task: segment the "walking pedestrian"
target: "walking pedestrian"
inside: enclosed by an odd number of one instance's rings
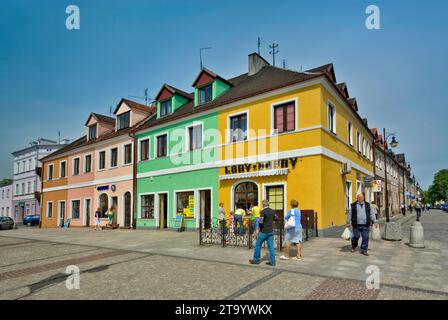
[[[369,203],[365,202],[364,195],[359,193],[357,196],[357,201],[351,204],[351,207],[348,216],[347,215],[346,227],[352,226],[353,230],[352,247],[351,252],[355,252],[358,245],[359,240],[360,236],[362,238],[361,249],[361,255],[369,256],[368,252],[369,234],[371,224],[374,223],[375,227],[378,227],[376,216],[373,214]]]
[[[248,260],[250,264],[259,264],[261,261],[261,247],[266,240],[268,246],[269,254],[269,261],[265,264],[275,266],[276,262],[275,262],[274,239],[274,221],[278,221],[278,217],[273,209],[269,208],[269,204],[268,200],[263,200],[262,204],[264,209],[260,212],[260,232],[258,236],[254,251],[253,259]]]
[[[286,231],[285,236],[285,243],[286,241],[284,255],[280,256],[280,260],[290,260],[290,251],[291,243],[295,245],[297,250],[295,255],[292,259],[297,261],[302,260],[301,248],[302,240],[303,240],[302,235],[301,212],[298,208],[299,204],[298,201],[293,199],[290,203],[291,208],[285,216],[285,222],[291,219],[294,219],[294,225],[288,228],[285,227]]]
[[[417,221],[420,221],[421,213],[422,209],[421,211],[421,206],[419,201],[416,201],[415,206],[416,213],[417,217]]]
[[[403,216],[406,216],[406,208],[404,204],[402,202],[401,207],[401,211]]]
[[[218,214],[219,225],[220,229],[219,230],[223,232],[226,235],[227,235],[226,218],[226,213],[224,207],[224,203],[220,202],[222,203],[219,203]],[[227,241],[227,237],[226,237],[226,241]]]
[[[102,215],[103,214],[101,208],[98,207],[94,214],[95,226],[94,230],[97,231],[98,229],[98,231],[102,230],[100,223],[100,218]]]
[[[370,206],[371,206],[372,213],[375,214],[376,219],[378,220],[379,217],[378,216],[379,209],[375,202],[376,201],[372,201]]]

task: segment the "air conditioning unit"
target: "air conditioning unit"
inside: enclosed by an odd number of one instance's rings
[[[342,166],[341,170],[341,174],[347,174],[351,173],[352,170],[351,165],[350,163],[346,162],[347,163],[343,163]]]

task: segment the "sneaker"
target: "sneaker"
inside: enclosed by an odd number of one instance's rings
[[[369,253],[365,251],[361,252],[361,254],[365,256],[369,256]]]
[[[272,263],[268,261],[267,263],[266,261],[266,265],[273,266],[275,266],[275,264],[272,264]]]
[[[293,257],[292,260],[299,261],[303,260],[302,259],[302,257]]]
[[[280,255],[280,260],[289,260],[290,258],[283,255],[281,257]]]
[[[260,264],[260,262],[258,262],[252,259],[250,259],[249,262],[249,264]]]

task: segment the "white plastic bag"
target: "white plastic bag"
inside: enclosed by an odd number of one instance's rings
[[[352,232],[347,226],[344,230],[344,231],[341,236],[343,239],[347,240],[351,240],[353,236]]]

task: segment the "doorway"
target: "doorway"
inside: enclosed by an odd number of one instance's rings
[[[131,194],[130,192],[126,192],[124,196],[124,227],[130,227],[131,223],[131,204],[132,206],[131,198]]]
[[[112,205],[114,208],[115,209],[113,217],[113,224],[117,224],[118,207],[118,198],[117,196],[113,196],[112,198],[111,196]]]
[[[168,194],[166,193],[162,193],[158,194],[158,201],[159,221],[159,225],[160,229],[166,229],[168,226]]]
[[[276,185],[274,186],[267,186],[266,189],[267,198],[269,202],[269,207],[275,211],[279,219],[283,219],[284,215],[285,206],[285,202],[284,185]]]
[[[100,195],[99,200],[99,206],[101,210],[103,216],[101,217],[106,217],[107,212],[109,208],[108,205],[108,195],[104,193]]]
[[[209,190],[200,190],[199,193],[200,216],[201,218],[204,222],[204,229],[210,229],[211,227],[211,190],[207,189]]]
[[[58,219],[58,226],[62,227],[64,223],[66,210],[66,203],[65,201],[61,201],[59,202]]]
[[[91,210],[91,199],[85,199],[84,207],[85,217],[85,224],[88,228],[90,226]]]

